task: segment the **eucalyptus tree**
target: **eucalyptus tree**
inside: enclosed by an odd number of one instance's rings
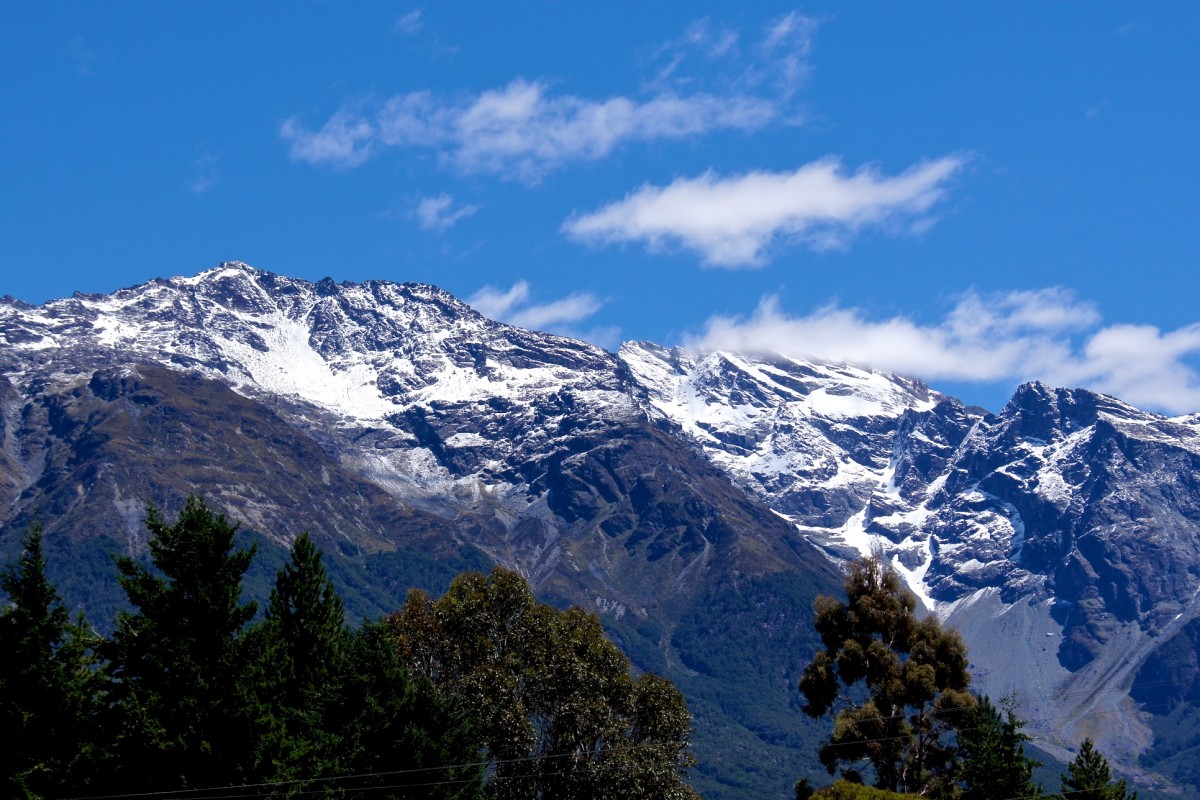
[[[943,628],[933,616],[918,618],[915,599],[893,567],[878,553],[852,562],[845,577],[846,602],[822,595],[814,603],[815,625],[825,648],[817,652],[802,674],[799,687],[805,699],[804,712],[813,718],[834,715],[834,731],[819,749],[819,758],[832,775],[842,763],[856,774],[856,765],[871,765],[877,786],[894,791],[924,791],[947,778],[955,749],[947,736],[975,705],[969,686],[967,651],[957,632]]]
[[[561,611],[535,601],[527,583],[515,572],[497,568],[488,576],[473,572],[458,576],[444,596],[434,601],[419,590],[411,592],[402,610],[386,620],[403,663],[416,673],[427,677],[476,720],[478,741],[488,765],[488,793],[494,798],[637,798],[681,800],[697,796],[685,781],[685,770],[695,762],[689,750],[692,721],[680,691],[668,681],[650,674],[631,678],[629,660],[605,636],[599,618],[577,608]]]

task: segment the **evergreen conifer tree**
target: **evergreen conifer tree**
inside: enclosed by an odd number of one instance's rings
[[[472,719],[448,700],[427,678],[411,674],[400,661],[391,635],[381,623],[366,622],[351,635],[346,652],[342,700],[328,718],[338,746],[338,774],[363,776],[327,783],[349,798],[405,797],[414,800],[479,800],[484,797],[483,770]]]
[[[241,580],[256,551],[235,549],[236,526],[208,508],[201,498],[189,497],[174,523],[168,523],[152,505],[146,510],[154,572],[128,557],[118,559],[119,580],[135,612],[121,612],[115,632],[104,648],[111,664],[118,755],[110,777],[120,789],[170,790],[235,784],[252,772],[246,758],[256,751],[252,739],[258,727],[254,709],[246,707],[248,671],[243,632],[257,605],[241,600]]]
[[[343,604],[322,563],[322,554],[305,532],[294,541],[289,562],[279,572],[268,604],[266,619],[277,626],[285,651],[285,693],[290,704],[299,705],[318,700],[334,682],[347,640],[348,632]]]
[[[75,626],[68,625],[68,614],[46,575],[41,533],[36,528],[26,536],[20,558],[0,575],[0,587],[9,599],[0,617],[0,754],[0,794],[15,797],[38,797],[86,786],[96,746],[91,736],[100,696],[102,676],[92,658],[93,636],[81,617]]]
[[[997,797],[1041,798],[1041,789],[1031,778],[1038,762],[1025,755],[1024,744],[1030,738],[1020,731],[1025,723],[1016,716],[1014,699],[1008,698],[1002,699],[1003,715],[985,695],[964,721],[958,733],[958,757],[957,780],[963,785],[959,800],[990,800]]]
[[[482,768],[467,719],[454,711],[428,680],[410,677],[401,666],[389,637],[378,624],[367,623],[353,633],[346,624],[343,604],[322,563],[322,553],[304,533],[294,542],[288,563],[278,572],[264,620],[248,629],[246,643],[250,677],[242,682],[248,690],[241,703],[253,719],[253,782],[278,783],[279,796],[329,795],[348,799],[399,796],[416,800],[474,800],[482,792]]]
[[[322,553],[305,532],[295,540],[288,563],[279,572],[269,601],[264,625],[253,636],[263,678],[257,682],[269,695],[262,700],[273,709],[267,721],[279,724],[278,730],[263,730],[261,743],[274,750],[272,757],[274,777],[291,779],[335,774],[342,759],[329,719],[330,712],[340,701],[349,635],[343,603],[322,565]]]
[[[1094,748],[1094,744],[1090,738],[1085,738],[1077,755],[1068,765],[1068,772],[1061,774],[1062,784],[1062,799],[1067,800],[1136,800],[1137,796],[1136,791],[1131,795],[1125,780],[1113,780],[1108,762],[1102,754]]]

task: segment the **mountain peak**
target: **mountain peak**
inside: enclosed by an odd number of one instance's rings
[[[187,285],[198,285],[208,283],[225,278],[243,276],[258,276],[272,274],[237,260],[220,262],[217,266],[206,269],[192,276],[177,276],[171,279],[172,283]]]

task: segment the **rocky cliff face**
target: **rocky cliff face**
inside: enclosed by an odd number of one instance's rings
[[[307,283],[232,263],[191,278],[161,279],[106,296],[75,296],[38,307],[0,299],[0,548],[36,517],[77,573],[61,576],[79,601],[102,608],[104,559],[79,553],[139,549],[142,502],[174,503],[199,490],[276,547],[308,528],[323,542],[364,612],[387,610],[413,581],[434,585],[458,569],[494,561],[519,568],[546,598],[596,608],[641,666],[667,672],[685,685],[709,735],[709,795],[786,786],[806,765],[791,751],[810,731],[794,710],[766,719],[731,683],[758,674],[747,690],[786,710],[811,643],[810,604],[815,593],[836,591],[838,563],[878,547],[890,556],[927,607],[965,632],[979,684],[995,696],[1017,689],[1042,745],[1059,754],[1088,734],[1129,768],[1140,762],[1179,775],[1198,744],[1177,733],[1192,702],[1200,577],[1200,417],[1166,419],[1089,392],[1024,385],[998,416],[968,407],[911,379],[849,366],[746,354],[689,352],[629,342],[615,356],[588,344],[491,322],[441,290],[424,285]],[[735,766],[751,759],[774,765],[766,784]]]

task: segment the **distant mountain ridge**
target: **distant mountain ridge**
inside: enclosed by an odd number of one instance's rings
[[[793,681],[811,652],[811,597],[838,590],[837,563],[881,546],[929,608],[965,632],[979,685],[996,696],[1017,689],[1040,743],[1058,756],[1088,734],[1120,764],[1166,786],[1165,774],[1186,785],[1200,742],[1181,721],[1200,704],[1200,480],[1200,415],[1168,419],[1089,392],[1025,384],[997,416],[969,408],[915,380],[852,366],[750,354],[695,353],[634,341],[612,354],[586,343],[496,323],[436,287],[418,284],[306,282],[230,262],[194,277],[154,281],[107,295],[78,295],[39,306],[0,299],[0,547],[36,518],[77,574],[66,582],[78,602],[103,605],[101,549],[138,550],[142,501],[174,502],[197,489],[279,547],[305,527],[334,555],[361,611],[386,610],[412,581],[437,583],[457,569],[497,562],[521,569],[545,599],[595,608],[641,668],[663,671],[682,683],[703,727],[701,789],[709,796],[775,796],[815,760],[802,751],[815,729],[800,717]],[[730,682],[751,669],[771,713],[753,708]],[[756,758],[763,769],[731,763]]]

